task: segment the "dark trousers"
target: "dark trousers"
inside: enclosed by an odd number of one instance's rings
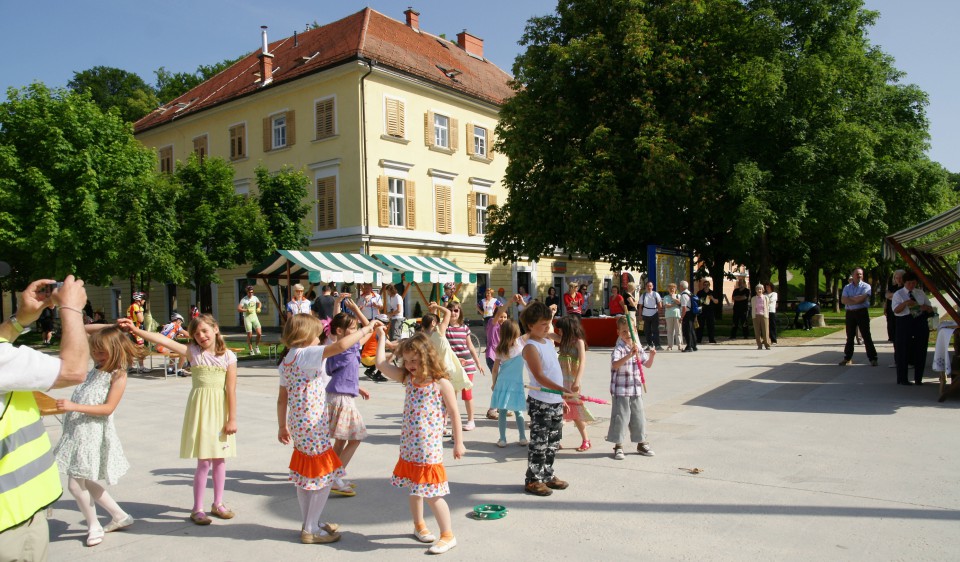
[[[659,322],[659,314],[654,314],[650,316],[642,316],[643,322],[643,328],[646,340],[648,346],[660,347]]]
[[[554,477],[553,465],[562,435],[563,419],[563,403],[552,404],[543,402],[528,396],[527,402],[530,425],[530,436],[528,448],[528,470],[526,471],[525,484],[529,484],[533,482],[550,482]]]
[[[769,339],[771,343],[777,343],[777,313],[773,312],[768,312],[768,323]]]
[[[805,312],[802,313],[803,322],[802,327],[808,330],[812,329],[812,317],[817,314],[820,314],[819,306],[814,306],[814,307]],[[794,323],[794,327],[798,326],[800,320],[801,312],[797,311],[795,314]]]
[[[851,360],[854,349],[854,342],[859,331],[865,346],[868,359],[872,361],[876,360],[878,356],[871,336],[870,327],[870,320],[868,309],[863,308],[854,310],[847,310],[845,318],[846,336],[846,343],[844,349],[844,359]]]
[[[737,336],[738,329],[741,330],[744,338],[748,338],[749,334],[747,326],[748,310],[746,302],[744,305],[740,306],[734,305],[732,316],[732,321],[731,338],[736,338]]]
[[[685,342],[687,343],[686,349],[690,349],[697,350],[697,340],[694,326],[697,316],[688,311],[683,317],[681,321],[681,328]]]
[[[919,383],[922,379],[925,368],[928,347],[929,331],[927,321],[925,316],[914,318],[911,314],[895,317],[896,324],[894,345],[897,376],[897,384],[905,384],[909,382],[908,373],[909,365],[913,364],[915,368],[914,380]]]
[[[715,324],[715,314],[712,307],[705,307],[701,309],[701,313],[699,316],[699,326],[696,330],[697,343],[701,343],[703,338],[704,330],[706,330],[709,343],[716,343]]]
[[[888,337],[888,341],[893,342],[897,341],[896,340],[895,336],[897,323],[896,318],[897,318],[891,310],[885,310],[886,321],[886,325]]]

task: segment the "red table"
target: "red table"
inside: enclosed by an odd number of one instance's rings
[[[598,318],[581,318],[581,324],[585,332],[586,340],[587,347],[614,347],[618,338],[617,333],[616,318],[612,317],[602,317]]]

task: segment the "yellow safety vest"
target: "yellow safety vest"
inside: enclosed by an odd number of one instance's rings
[[[30,519],[35,514],[55,502],[63,494],[56,463],[51,452],[51,444],[40,417],[39,409],[32,392],[14,391],[7,393],[0,414],[0,533]],[[0,337],[0,344],[7,341]]]

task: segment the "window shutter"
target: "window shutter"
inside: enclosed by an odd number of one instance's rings
[[[469,123],[466,126],[466,133],[465,137],[466,141],[466,154],[470,156],[475,155],[474,148],[474,125]]]
[[[448,234],[452,232],[451,201],[451,188],[448,186],[437,186],[436,201],[437,232]]]
[[[468,198],[467,208],[468,212],[468,236],[475,236],[477,232],[476,209],[476,197],[475,192],[472,191],[467,194]]]
[[[272,117],[267,117],[263,119],[263,151],[266,153],[271,151],[272,145]]]
[[[237,151],[237,145],[236,143],[238,134],[237,127],[233,127],[229,129],[230,142],[230,146],[229,155],[231,160],[239,158]]]
[[[295,145],[296,139],[295,111],[291,110],[291,111],[286,112],[286,127],[287,131],[286,144],[287,147]]]
[[[434,114],[432,111],[425,112],[424,130],[425,138],[424,136],[425,146],[430,147],[435,146]]]
[[[496,196],[492,194],[488,196],[488,207],[492,206],[497,204],[497,198]]]
[[[453,151],[458,151],[458,142],[459,138],[458,129],[458,119],[449,118],[449,149]]]
[[[334,116],[334,102],[333,98],[317,102],[315,106],[315,118],[316,124],[315,139],[322,139],[335,135]]]
[[[401,138],[405,138],[405,128],[404,105],[402,101],[395,99],[387,98],[385,103],[386,109],[386,133],[391,136]]]
[[[384,227],[388,227],[390,223],[389,210],[388,185],[388,178],[385,176],[379,176],[377,182],[378,209],[379,221],[379,226]]]
[[[415,182],[408,180],[405,182],[405,186],[406,218],[406,228],[411,230],[416,228],[416,214],[415,191]]]
[[[330,230],[336,228],[336,179],[333,175],[329,177],[321,178],[317,179],[317,197],[318,211],[317,230]]]

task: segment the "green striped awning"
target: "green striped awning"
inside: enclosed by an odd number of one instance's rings
[[[891,240],[895,241],[905,247],[911,242],[927,235],[931,234],[952,224],[960,221],[960,205],[919,224],[887,236],[884,241],[883,248],[883,255],[886,260],[895,260],[898,254]],[[948,235],[917,247],[936,255],[946,255],[960,250],[960,243],[952,233],[948,233]]]
[[[415,282],[444,283],[450,282],[459,283],[476,283],[476,274],[462,269],[446,258],[408,255],[397,255],[375,254],[374,257],[385,264],[403,273],[407,282]]]
[[[248,278],[286,278],[289,263],[291,278],[301,279],[306,278],[313,284],[330,282],[343,283],[370,283],[378,285],[386,283],[399,283],[401,279],[400,272],[364,254],[279,250],[257,267],[246,274]]]

